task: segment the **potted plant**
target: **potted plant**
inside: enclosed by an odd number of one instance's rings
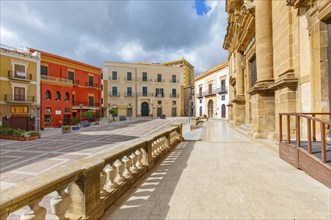
[[[102,116],[100,112],[97,112],[96,115],[96,123],[98,126],[101,116]]]
[[[59,120],[58,124],[58,128],[61,128],[62,126],[63,121],[61,120]]]
[[[62,127],[62,133],[70,133],[71,131],[71,126],[69,125],[65,125],[63,126]]]
[[[118,112],[119,111],[115,108],[113,108],[109,110],[109,112],[112,116],[113,117],[113,121],[114,121],[116,116],[117,116]]]
[[[30,130],[28,139],[29,141],[38,139],[38,132],[34,131],[31,131]]]
[[[82,116],[87,118],[87,119],[89,122],[93,120],[94,116],[94,112],[92,111],[87,111],[83,112]]]
[[[21,141],[25,141],[26,139],[25,134],[27,133],[22,129],[17,129],[15,133],[16,133],[17,140]]]

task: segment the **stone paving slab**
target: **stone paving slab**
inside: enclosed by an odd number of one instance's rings
[[[201,129],[194,130],[195,135],[186,133],[186,141],[180,144],[169,156],[137,183],[112,206],[107,211],[103,219],[331,219],[331,190],[305,173],[293,167],[280,159],[277,152],[265,143],[250,138],[230,127],[226,122],[209,120]]]

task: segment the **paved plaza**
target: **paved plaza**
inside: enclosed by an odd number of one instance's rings
[[[168,128],[172,122],[177,122],[188,123],[187,118],[181,118],[159,119],[153,120],[149,119],[137,119],[129,121],[117,122],[109,124],[105,123],[98,126],[93,126],[84,128],[79,131],[66,134],[62,134],[60,129],[53,128],[43,131],[41,139],[33,141],[23,141],[25,142],[0,140],[0,189],[4,189],[24,180],[60,166],[65,165],[75,160],[89,157],[93,155],[98,154],[120,145],[127,141],[133,140],[137,138],[145,136],[164,128]]]
[[[255,140],[232,128],[226,122],[209,120],[202,128],[184,134],[186,140],[177,147],[174,151],[132,188],[106,212],[104,219],[331,219],[330,189],[320,183],[303,172],[291,166],[279,158],[275,142]]]

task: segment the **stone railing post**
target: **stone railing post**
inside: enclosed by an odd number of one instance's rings
[[[179,132],[181,140],[179,141],[183,141],[184,140],[183,135],[182,127],[182,123],[173,123],[172,122],[171,127],[179,127]]]
[[[146,161],[147,159],[147,165],[148,171],[151,170],[154,165],[153,155],[153,151],[152,144],[154,140],[155,139],[150,138],[152,139],[147,139],[146,142],[146,146],[145,151],[146,149],[147,156]]]
[[[168,131],[166,134],[166,143],[165,143],[167,147],[167,151],[169,151],[173,148],[172,147],[170,143],[171,135],[170,136],[171,132]]]
[[[102,172],[104,165],[102,162],[98,161],[98,162],[91,166],[82,170],[82,174],[79,179],[73,182],[68,185],[68,191],[72,200],[72,204],[68,209],[67,214],[70,219],[77,219],[79,218],[84,219],[91,218],[95,219],[99,219],[103,216],[104,212],[104,208],[101,202],[100,197],[100,172]]]

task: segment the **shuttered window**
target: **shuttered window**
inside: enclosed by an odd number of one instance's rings
[[[250,61],[250,65],[251,69],[250,67],[251,77],[251,86],[252,88],[255,84],[257,80],[257,76],[256,61],[256,57],[254,56]]]

